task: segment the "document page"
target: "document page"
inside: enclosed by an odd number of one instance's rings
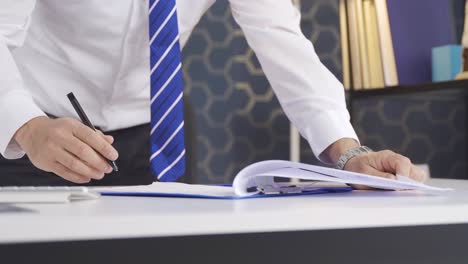
[[[313,181],[341,183],[348,184],[363,185],[379,189],[398,190],[442,191],[447,191],[452,189],[440,188],[426,185],[412,180],[404,176],[397,175],[396,180],[383,178],[369,175],[319,166],[287,161],[274,160],[255,163],[245,168],[235,177],[233,185],[237,195],[242,196],[249,194],[248,189],[255,186],[276,186],[275,177]]]

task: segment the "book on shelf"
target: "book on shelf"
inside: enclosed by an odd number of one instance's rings
[[[368,58],[370,85],[371,88],[381,88],[385,86],[382,65],[383,65],[382,60],[381,52],[380,51],[379,32],[377,24],[377,16],[376,11],[375,4],[373,0],[364,0],[363,2],[364,20],[366,41],[367,41]]]
[[[346,5],[347,9],[349,41],[350,54],[351,64],[350,62],[351,67],[352,79],[352,85],[355,89],[359,89],[363,87],[362,76],[361,74],[360,55],[359,43],[358,28],[356,13],[355,2],[360,0],[348,0]]]
[[[374,3],[375,3],[377,22],[378,29],[379,49],[382,59],[382,67],[384,78],[384,82],[385,86],[395,86],[399,84],[398,76],[397,72],[391,31],[387,8],[387,0],[375,0]]]
[[[360,56],[360,63],[362,71],[362,85],[363,89],[370,89],[370,70],[368,62],[368,58],[369,52],[366,40],[366,33],[364,23],[363,0],[354,0],[356,14],[357,22],[357,27],[359,44]]]
[[[398,85],[398,80],[391,36],[390,26],[386,9],[386,0],[344,0],[340,2],[340,25],[343,51],[343,76],[352,75],[349,79],[344,78],[345,83],[349,82],[355,90],[375,88]]]
[[[351,77],[350,55],[349,38],[347,18],[347,13],[346,0],[340,0],[339,4],[340,26],[340,37],[342,52],[342,56],[343,78],[343,84],[345,89],[348,90],[350,89],[352,80]]]
[[[455,43],[455,31],[453,15],[452,1],[430,0],[413,0],[409,1],[395,0],[340,0],[340,23],[343,51],[343,74],[346,88],[350,86],[355,90],[404,85],[411,85],[431,82],[432,78],[431,69],[431,51],[433,47]]]

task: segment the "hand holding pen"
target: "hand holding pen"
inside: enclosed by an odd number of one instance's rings
[[[76,98],[73,93],[69,93],[67,96],[69,99],[75,110],[83,123],[94,131],[97,132],[94,126],[91,122],[87,116]],[[114,160],[112,160],[108,159],[107,161],[110,166],[112,166],[112,167],[114,171],[118,171],[118,168]]]
[[[113,169],[109,162],[117,160],[118,156],[118,152],[112,145],[113,141],[113,137],[104,135],[98,131],[95,131],[78,120],[71,118],[60,118],[52,119],[45,116],[39,116],[30,120],[19,129],[14,136],[14,139],[36,167],[44,171],[51,172],[63,178],[68,181],[81,184],[86,183],[92,180],[101,180],[107,173],[111,173]]]

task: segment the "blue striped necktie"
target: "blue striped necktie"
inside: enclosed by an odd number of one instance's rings
[[[175,181],[185,173],[184,119],[183,114],[183,82],[181,66],[181,52],[180,48],[176,6],[175,0],[149,0],[149,26],[151,77],[151,111],[150,162],[152,171],[159,181]]]

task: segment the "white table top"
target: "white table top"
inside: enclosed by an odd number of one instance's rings
[[[76,202],[64,204],[19,205],[37,211],[34,213],[22,213],[0,214],[0,243],[50,241],[172,236],[261,232],[378,227],[468,223],[468,181],[456,180],[431,180],[429,184],[440,187],[452,187],[457,191],[438,193],[367,191],[355,191],[346,193],[293,197],[238,200],[222,200],[132,197],[103,197],[99,200]]]

